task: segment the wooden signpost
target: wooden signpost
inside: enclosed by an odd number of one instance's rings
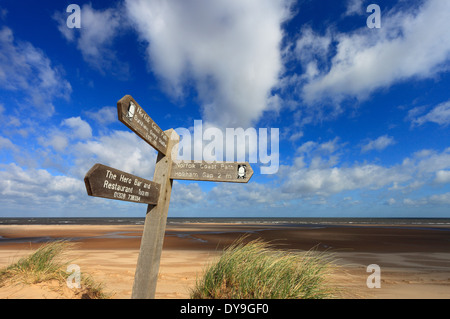
[[[118,119],[158,151],[153,182],[101,164],[95,164],[87,173],[84,179],[88,195],[93,196],[148,204],[132,292],[132,299],[154,298],[167,219],[173,180],[186,180],[247,183],[254,173],[249,163],[192,161],[177,161],[171,154],[177,154],[179,139],[178,135],[172,128],[164,132],[129,94],[117,101]]]

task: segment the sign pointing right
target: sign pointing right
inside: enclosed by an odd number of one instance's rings
[[[224,162],[192,161],[178,161],[174,160],[172,164],[171,179],[180,180],[212,181],[217,182],[224,182],[247,183],[253,174],[253,170],[248,162]]]

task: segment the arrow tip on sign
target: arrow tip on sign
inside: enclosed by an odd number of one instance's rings
[[[123,109],[128,109],[130,102],[133,102],[134,100],[131,95],[126,95],[120,99],[117,103],[118,117],[119,121],[123,122],[122,117],[123,119]]]
[[[97,163],[95,164],[94,164],[92,168],[87,172],[84,178],[84,181],[87,193],[89,196],[93,196],[93,194],[90,182],[90,177],[92,174],[101,164]]]
[[[246,172],[248,177],[247,182],[250,180],[253,175],[254,172],[252,168],[248,162],[245,163],[247,167],[247,172]]]

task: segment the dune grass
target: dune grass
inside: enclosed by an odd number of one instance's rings
[[[312,250],[304,253],[296,253],[273,249],[269,244],[258,239],[245,243],[243,237],[224,250],[217,261],[206,268],[202,277],[198,279],[195,286],[191,291],[191,298],[196,299],[310,299],[334,298],[336,291],[326,283],[325,278],[332,266],[330,256]]]
[[[70,274],[66,272],[68,265],[72,262],[64,260],[65,254],[72,245],[65,241],[55,241],[40,246],[36,251],[29,255],[20,259],[15,263],[8,266],[0,270],[0,287],[9,284],[21,283],[30,285],[53,280],[57,280],[61,286],[66,285],[66,280]],[[81,287],[79,293],[83,294],[83,298],[96,299],[101,299],[109,297],[103,290],[102,285],[96,282],[89,276],[82,274],[81,279]]]

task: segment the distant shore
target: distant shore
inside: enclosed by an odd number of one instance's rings
[[[167,221],[168,225],[175,224],[202,224],[207,223],[230,224],[259,224],[282,225],[308,225],[312,224],[329,225],[350,225],[354,224],[363,225],[422,225],[420,226],[445,225],[450,226],[450,218],[377,218],[345,217],[256,217],[169,217]],[[144,217],[0,217],[0,225],[144,225]]]
[[[174,223],[168,223],[165,237],[156,298],[188,298],[190,289],[206,265],[218,255],[223,247],[228,245],[241,236],[247,235],[249,239],[258,238],[271,242],[276,249],[302,250],[315,249],[332,253],[339,267],[329,279],[344,290],[344,298],[450,298],[450,225],[354,225],[290,225],[238,223]],[[0,267],[3,267],[47,241],[62,239],[70,240],[76,244],[70,254],[81,269],[104,283],[106,288],[115,292],[114,298],[130,298],[143,225],[0,225]],[[369,274],[366,267],[371,264],[378,264],[381,269],[381,289],[369,289],[365,283]],[[20,298],[20,292],[5,292],[12,298]],[[4,294],[0,290],[0,298],[8,298]]]

